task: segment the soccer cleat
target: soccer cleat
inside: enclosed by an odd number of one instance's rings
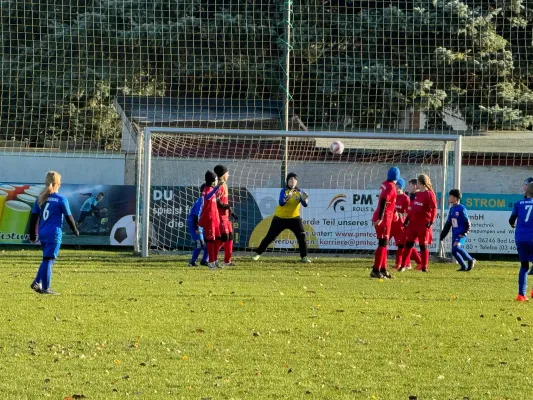
[[[222,269],[223,267],[219,262],[217,259],[214,263],[215,263],[216,268]]]
[[[229,262],[223,262],[223,264],[221,264],[225,267],[232,267],[236,266],[236,263],[235,263],[231,261]]]
[[[208,267],[210,270],[214,270],[218,268],[217,267],[215,262],[210,262],[212,263],[208,263]]]
[[[468,271],[468,269],[460,268],[455,271],[460,272],[464,272]]]
[[[421,267],[421,272],[427,273],[428,272],[428,268],[427,267],[423,267],[422,269]]]
[[[311,260],[307,257],[302,257],[300,260],[301,263],[311,263]]]
[[[254,261],[258,261],[261,256],[260,254],[256,254],[256,255],[252,257],[253,262]]]
[[[402,273],[403,271],[404,273],[407,268],[403,266],[399,268],[398,271],[398,272]]]
[[[56,292],[49,288],[50,289],[42,290],[40,292],[41,294],[46,295],[60,295],[60,293]]]
[[[191,262],[187,265],[190,267],[196,267],[197,266],[196,262],[192,262],[191,264]]]
[[[200,264],[202,266],[208,266],[209,263],[206,261],[201,261]]]
[[[467,271],[471,271],[474,267],[476,262],[476,259],[472,259],[471,261],[468,261],[468,266]]]
[[[406,270],[411,270],[412,268],[410,264],[406,265],[403,267],[405,271]]]
[[[516,301],[523,302],[530,300],[525,296],[520,294],[518,294],[516,298]]]
[[[423,270],[423,268],[421,264],[418,264],[415,269],[416,270]]]
[[[38,293],[40,293],[42,289],[42,285],[39,283],[35,281],[34,280],[30,286],[31,289]]]
[[[370,274],[371,279],[372,278],[375,278],[382,279],[383,277],[382,273],[378,270],[373,268]]]
[[[383,277],[384,278],[388,279],[392,279],[394,277],[387,271],[389,270],[383,269],[385,270],[381,270],[380,272]]]

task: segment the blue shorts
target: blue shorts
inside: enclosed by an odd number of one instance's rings
[[[518,253],[520,262],[533,262],[533,241],[529,241],[525,242],[523,241],[519,241],[521,242],[516,242],[517,251]]]
[[[204,241],[203,232],[203,228],[199,226],[199,230],[200,234],[197,234],[196,231],[193,226],[189,226],[189,231],[194,242],[202,241],[202,242]]]
[[[41,245],[43,253],[43,258],[57,258],[60,249],[61,243],[49,242],[41,242]]]
[[[454,243],[459,243],[459,245],[463,247],[465,244],[467,239],[466,235],[465,237],[454,236],[452,242],[452,247]]]

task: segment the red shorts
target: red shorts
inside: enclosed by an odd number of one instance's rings
[[[390,235],[390,239],[394,238],[395,239],[395,243],[396,245],[401,244],[405,244],[405,228],[402,221],[397,221],[392,223]]]
[[[233,232],[232,222],[228,219],[224,219],[226,218],[220,220],[220,227],[219,229],[221,234],[228,234]]]
[[[390,221],[383,220],[380,224],[380,225],[374,227],[376,232],[376,235],[377,239],[388,239],[390,238],[391,230],[391,223],[392,221],[388,220]]]
[[[431,244],[433,239],[432,228],[428,228],[424,225],[422,226],[414,224],[409,224],[405,231],[405,235],[406,241],[414,242],[418,239],[419,243],[422,245],[426,244]]]
[[[218,224],[213,223],[206,226],[202,226],[203,230],[204,239],[209,241],[213,241],[218,237],[220,237],[220,225]]]

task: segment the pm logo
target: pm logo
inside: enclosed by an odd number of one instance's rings
[[[346,203],[346,197],[348,197],[344,194],[339,194],[334,197],[330,202],[326,210],[330,209],[328,208],[333,208],[333,209],[336,213],[338,208],[339,211],[345,211],[345,208],[343,203]]]

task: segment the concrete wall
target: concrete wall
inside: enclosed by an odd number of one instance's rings
[[[71,154],[67,157],[51,153],[46,154],[26,153],[17,152],[12,154],[0,154],[0,182],[21,182],[36,183],[43,182],[46,172],[50,170],[57,170],[62,176],[62,183],[77,184],[90,184],[123,185],[125,181],[125,156],[120,154],[114,155],[96,154],[92,155],[88,154],[82,155]]]
[[[362,163],[347,164],[343,163],[303,163],[290,165],[289,169],[300,176],[300,185],[304,188],[328,188],[337,190],[342,188],[375,189],[385,178],[389,165]],[[504,193],[509,194],[521,192],[523,180],[529,176],[533,176],[533,169],[529,167],[485,166],[464,166],[462,170],[462,191],[472,193]],[[198,161],[194,160],[182,161],[176,161],[165,159],[159,159],[154,162],[152,176],[155,185],[198,185],[202,182],[206,170],[214,167],[219,162],[210,160]],[[280,187],[280,167],[273,162],[263,163],[248,161],[223,161],[230,169],[230,185],[234,186],[245,185],[259,187]],[[436,165],[400,164],[399,167],[403,177],[413,178],[420,173],[428,173],[434,182],[442,182],[442,168]],[[126,184],[135,184],[135,160],[126,160]],[[453,185],[453,176],[448,176],[447,183],[447,190]],[[437,190],[441,189],[438,184]]]

